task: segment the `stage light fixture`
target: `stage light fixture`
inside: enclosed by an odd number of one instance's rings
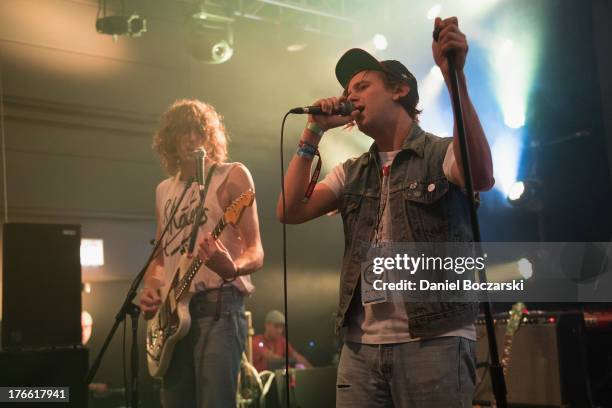
[[[146,19],[142,18],[137,14],[129,16],[120,15],[104,16],[96,19],[96,29],[98,33],[111,35],[115,38],[120,35],[126,35],[134,37],[140,37],[143,33],[147,31],[147,24]]]
[[[234,20],[228,17],[213,15],[202,11],[189,16],[186,23],[186,40],[187,46],[192,56],[199,61],[209,64],[220,64],[228,61],[232,57],[234,52],[233,43],[233,32],[231,24]]]

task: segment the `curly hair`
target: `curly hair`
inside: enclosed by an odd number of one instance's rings
[[[169,175],[175,175],[179,169],[179,156],[177,151],[178,137],[195,131],[203,140],[203,146],[206,152],[208,160],[220,163],[227,161],[227,148],[228,138],[222,119],[213,106],[195,99],[182,99],[174,102],[162,116],[160,126],[153,138],[153,149],[159,155],[162,166]]]

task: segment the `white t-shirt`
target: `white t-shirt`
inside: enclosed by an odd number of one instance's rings
[[[352,342],[367,344],[384,344],[399,343],[420,340],[416,338],[412,338],[409,333],[408,317],[403,303],[390,301],[385,303],[368,304],[356,308],[351,316],[347,316],[348,322],[348,330],[345,339]],[[321,182],[330,188],[339,199],[345,183],[345,175],[342,163],[333,168],[332,170]],[[393,225],[391,212],[388,205],[384,205],[380,224],[375,238],[380,242],[389,242]],[[471,324],[443,334],[438,337],[457,336],[472,340],[476,339],[475,325]],[[448,179],[455,159],[451,143],[445,155],[443,166],[444,174]],[[390,166],[400,150],[388,152],[379,152],[380,163],[382,167]],[[382,180],[381,201],[387,203],[385,195],[388,191],[388,181],[391,173],[383,172]]]
[[[164,262],[164,269],[159,268],[155,273],[154,278],[163,283],[162,293],[168,288],[168,284],[174,276],[182,255],[180,250],[187,248],[195,217],[196,209],[199,204],[199,188],[194,182],[185,195],[163,240],[162,247]],[[204,223],[200,227],[198,233],[198,239],[211,232],[220,220],[225,210],[219,202],[217,192],[224,184],[230,171],[235,166],[243,166],[239,163],[224,163],[218,165],[211,179],[206,198]],[[161,228],[165,226],[184,189],[185,183],[180,180],[180,173],[161,182],[156,188],[156,203]],[[244,240],[240,236],[238,228],[230,224],[225,227],[218,239],[224,244],[233,259],[239,257],[245,250]],[[223,282],[222,278],[203,264],[192,281],[190,291],[197,292],[220,287]],[[243,294],[247,295],[255,291],[248,274],[239,277],[232,282]]]

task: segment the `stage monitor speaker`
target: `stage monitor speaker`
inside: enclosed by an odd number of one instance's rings
[[[6,404],[6,406],[24,407],[29,406],[56,406],[82,408],[87,407],[88,398],[87,387],[85,383],[85,377],[88,367],[88,349],[72,348],[19,351],[0,351],[0,386],[5,387],[69,387],[69,403],[60,403],[56,402],[46,404],[42,402]]]
[[[7,349],[24,349],[41,347],[79,345],[81,341],[81,276],[80,253],[80,225],[6,223],[3,228],[2,335],[2,348]]]
[[[506,377],[507,400],[510,407],[590,407],[589,384],[586,358],[584,325],[583,314],[545,313],[531,313],[523,318],[521,325],[512,337],[509,366]],[[478,340],[477,348],[478,381],[474,401],[478,405],[489,405],[493,398],[488,367],[489,355],[485,326],[480,320],[477,329]],[[501,360],[503,353],[504,335],[506,327],[504,319],[496,319],[496,336]]]

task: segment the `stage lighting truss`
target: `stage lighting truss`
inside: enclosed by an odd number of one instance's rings
[[[359,10],[368,9],[368,15],[372,16],[371,0],[343,0],[325,1],[279,0],[244,0],[236,1],[214,0],[173,0],[178,2],[196,6],[205,10],[205,14],[210,18],[220,17],[224,19],[245,19],[278,26],[289,26],[295,29],[300,29],[307,33],[347,39],[352,38],[359,24],[355,16]],[[382,14],[384,10],[376,8],[376,11]],[[294,48],[300,48],[299,44]]]

